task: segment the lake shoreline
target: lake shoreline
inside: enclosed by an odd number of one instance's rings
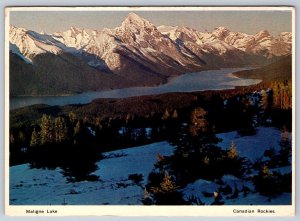
[[[236,86],[247,86],[259,83],[259,81],[250,79],[246,80],[234,77],[233,72],[244,70],[249,70],[249,67],[244,67],[242,68],[226,68],[218,70],[212,70],[199,72],[195,72],[170,78],[167,83],[156,86],[133,87],[127,88],[98,91],[80,93],[71,95],[51,96],[14,96],[10,97],[10,110],[19,109],[17,108],[38,104],[58,105],[60,106],[72,104],[86,104],[91,102],[96,99],[103,98],[123,98],[150,95],[155,95],[173,92],[197,92],[211,90],[218,90],[235,89]]]

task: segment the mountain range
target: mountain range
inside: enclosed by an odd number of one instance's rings
[[[270,63],[287,55],[291,54],[292,36],[291,32],[283,32],[274,38],[266,29],[253,35],[239,32],[233,32],[224,27],[219,27],[211,32],[202,32],[188,27],[170,26],[161,26],[157,27],[147,20],[134,13],[129,13],[120,26],[112,29],[95,30],[73,27],[64,32],[56,32],[51,34],[41,33],[18,27],[10,26],[9,32],[10,52],[10,96],[25,95],[58,95],[125,87],[138,86],[150,86],[165,83],[171,77],[190,72],[227,67],[239,67],[247,65],[260,65]]]

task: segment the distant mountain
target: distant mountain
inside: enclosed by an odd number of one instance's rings
[[[203,47],[210,46],[218,51],[223,54],[230,50],[238,49],[252,55],[261,55],[267,58],[269,58],[287,55],[291,53],[292,34],[289,32],[282,32],[276,37],[271,36],[267,30],[260,31],[254,35],[250,35],[245,33],[237,32],[233,32],[228,29],[224,27],[217,27],[214,31],[210,32],[200,32],[196,30],[185,27],[171,27],[161,26],[157,28],[176,42],[176,40],[181,40],[184,42],[193,42]]]
[[[166,82],[169,77],[191,72],[223,67],[233,67],[265,63],[271,59],[283,56],[291,53],[291,33],[285,32],[276,37],[272,37],[266,30],[253,35],[232,32],[222,26],[211,32],[202,32],[186,27],[177,27],[163,26],[157,27],[147,20],[134,13],[129,13],[120,26],[113,29],[95,30],[73,27],[64,32],[58,32],[51,34],[39,33],[21,28],[11,26],[9,31],[10,43],[10,65],[11,95],[55,95],[75,93],[91,90],[98,90],[136,86],[154,85]]]

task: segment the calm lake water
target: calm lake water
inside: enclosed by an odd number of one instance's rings
[[[262,80],[250,79],[243,79],[233,76],[231,73],[251,68],[225,68],[220,70],[213,70],[190,73],[174,78],[167,83],[166,84],[153,87],[135,87],[103,91],[93,92],[85,92],[85,93],[68,96],[35,96],[13,97],[10,98],[10,110],[35,104],[61,105],[74,104],[83,104],[88,103],[97,98],[121,98],[145,95],[149,95],[173,92],[187,92],[209,90],[230,89],[236,86],[246,86],[259,83]]]

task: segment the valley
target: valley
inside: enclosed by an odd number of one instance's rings
[[[167,83],[153,87],[133,87],[100,91],[96,92],[84,92],[76,95],[54,96],[19,96],[10,98],[10,110],[35,104],[59,105],[60,106],[71,104],[86,104],[91,102],[95,99],[104,98],[124,98],[138,96],[159,94],[175,92],[188,92],[210,90],[230,89],[236,86],[244,86],[253,85],[258,83],[262,80],[254,79],[243,79],[232,76],[232,73],[240,70],[244,70],[249,68],[224,68],[226,69],[205,71],[187,74],[172,78]]]

